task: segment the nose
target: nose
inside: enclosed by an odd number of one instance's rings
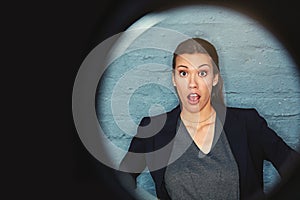
[[[190,89],[197,88],[198,87],[197,83],[195,79],[195,75],[191,75],[193,76],[190,76],[189,83],[188,85]]]

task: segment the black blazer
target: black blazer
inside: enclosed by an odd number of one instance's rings
[[[258,113],[255,109],[248,109],[232,108],[228,107],[226,113],[225,120],[223,129],[227,137],[234,157],[237,163],[239,171],[240,199],[260,199],[265,197],[263,190],[263,161],[267,160],[272,163],[282,177],[288,174],[290,163],[298,161],[300,157],[298,153],[287,145],[273,130],[269,128],[266,122]],[[130,173],[136,188],[136,178],[147,166],[155,183],[156,192],[159,199],[170,199],[164,185],[164,176],[169,154],[172,149],[172,140],[176,133],[176,124],[178,120],[180,112],[180,106],[177,107],[171,111],[164,114],[153,117],[147,117],[143,118],[138,129],[137,134],[132,140],[128,151],[138,153],[139,156],[132,157],[131,153],[126,154],[120,166],[120,170],[129,169],[134,169],[136,173]],[[218,117],[223,114],[216,109]]]

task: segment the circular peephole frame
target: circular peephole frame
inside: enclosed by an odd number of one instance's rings
[[[278,27],[266,20],[263,20],[263,13],[258,13],[254,10],[255,6],[252,9],[243,7],[237,3],[233,5],[227,4],[216,4],[218,3],[210,4],[197,3],[198,6],[205,5],[209,5],[227,8],[235,10],[250,17],[255,19],[265,26],[267,30],[273,33],[278,40],[284,45],[288,51],[298,67],[299,71],[299,64],[298,55],[295,49],[291,44],[294,38],[288,38],[287,35],[282,34],[283,30],[282,29],[283,25],[279,23]],[[131,16],[129,20],[125,22],[123,18],[123,22],[119,27],[111,28],[108,32],[115,34],[119,31],[121,32],[126,30],[132,24],[139,19],[135,19],[137,15],[141,15],[141,10],[146,11],[142,14],[145,14],[149,12],[158,10],[162,11],[183,6],[192,5],[196,5],[195,2],[187,4],[177,3],[174,5],[167,4],[163,7],[158,4],[158,3],[154,1],[149,8],[149,3],[139,3],[140,7],[135,9],[140,10],[138,11],[130,14],[126,12],[127,8],[134,9],[130,3],[124,4],[120,7],[115,10],[118,11],[113,13],[117,15],[112,16],[111,23],[116,25],[115,21],[121,18],[123,14],[127,16],[129,15]],[[118,37],[111,40],[107,42],[105,48],[111,49],[109,48],[114,45],[117,40],[119,36],[115,36]],[[278,188],[275,188],[273,192],[276,193],[285,192],[284,187],[279,184]],[[272,11],[269,10],[266,15],[270,15],[266,18],[270,18],[272,15]],[[99,45],[94,41],[99,41],[98,37],[91,42],[94,44]],[[100,152],[105,156],[109,157],[108,152]],[[80,115],[80,110],[76,110],[79,112],[72,115]],[[81,106],[77,104],[73,104],[73,111],[75,106]],[[100,40],[102,42],[106,39],[102,37]],[[81,120],[83,119],[77,116],[77,120]],[[297,172],[297,167],[295,170],[295,175]],[[112,186],[114,185],[119,183],[113,183]],[[112,171],[112,178],[114,175]],[[291,26],[289,30],[292,30]],[[291,184],[295,184],[292,182],[291,180]],[[286,20],[291,20],[290,18]],[[94,110],[90,112],[95,112]],[[109,37],[114,36],[110,35]],[[109,180],[106,181],[110,182]],[[289,183],[285,182],[287,184]],[[131,196],[131,194],[128,195]]]

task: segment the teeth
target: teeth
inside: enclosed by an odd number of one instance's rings
[[[199,95],[196,94],[194,93],[189,95],[192,97],[195,97]]]

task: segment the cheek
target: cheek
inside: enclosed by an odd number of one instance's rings
[[[184,96],[184,95],[187,91],[187,84],[185,80],[183,79],[175,79],[176,88],[177,92],[180,97]]]
[[[179,84],[177,84],[176,88],[178,93],[181,94],[185,93],[186,89],[183,85]]]
[[[210,92],[212,89],[212,79],[209,77],[205,79],[201,79],[199,82],[199,89],[201,89],[203,91]]]
[[[176,87],[179,88],[186,88],[188,83],[186,79],[182,78],[178,78],[178,76],[176,79],[176,76],[174,80],[175,80]]]

